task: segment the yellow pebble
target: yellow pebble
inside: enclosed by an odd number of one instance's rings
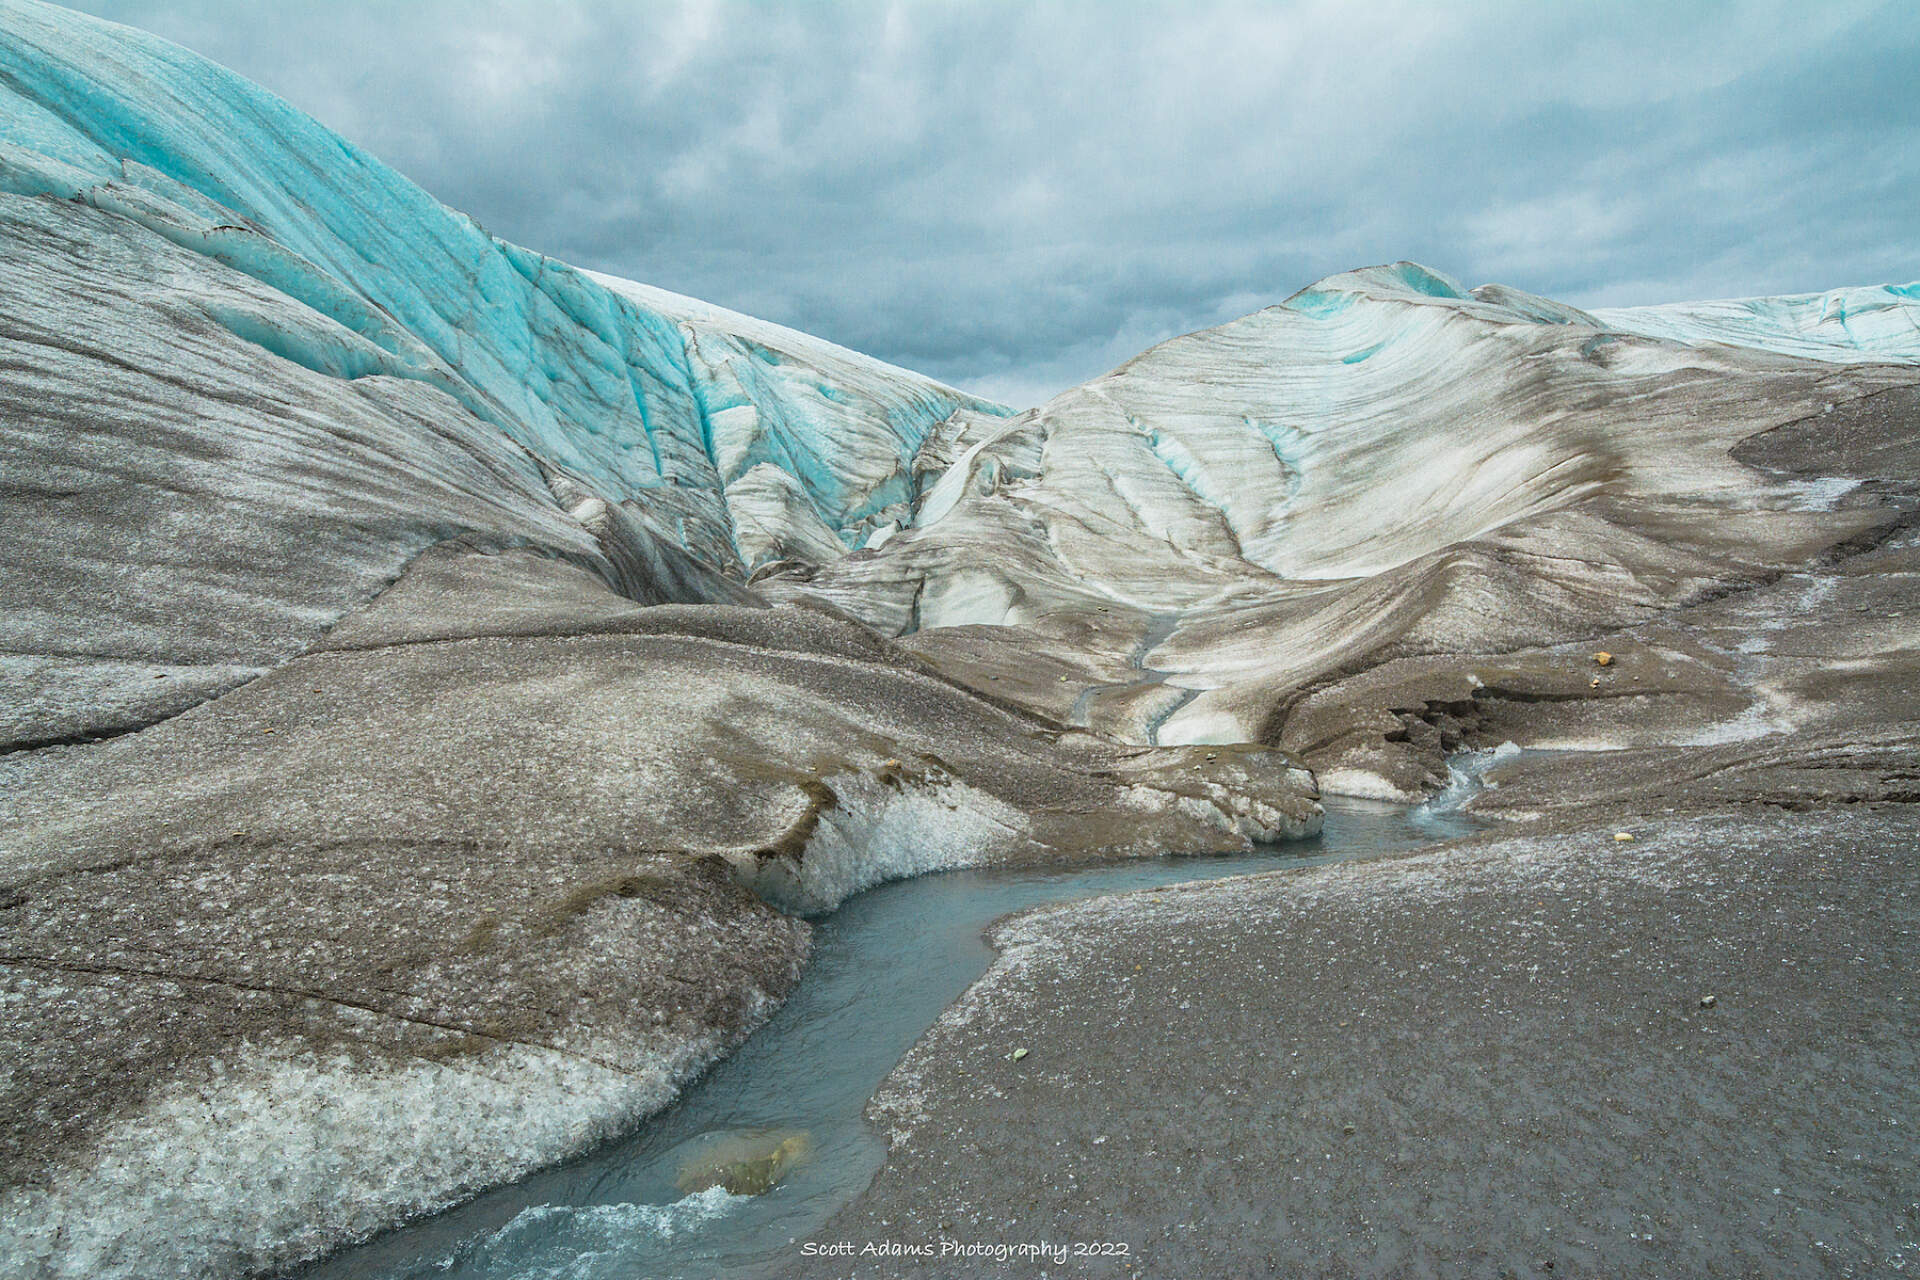
[[[1608,666],[1613,662],[1613,656],[1608,651],[1601,651],[1594,654],[1594,662],[1598,665],[1603,667]]]

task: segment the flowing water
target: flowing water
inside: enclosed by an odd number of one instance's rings
[[[957,871],[890,883],[856,896],[816,924],[810,966],[789,1000],[748,1042],[627,1139],[337,1256],[304,1274],[306,1280],[382,1277],[392,1280],[617,1280],[742,1276],[790,1254],[789,1242],[809,1235],[866,1187],[881,1164],[886,1144],[861,1118],[867,1102],[906,1051],[993,960],[982,930],[1002,915],[1040,905],[1209,878],[1365,858],[1470,833],[1474,824],[1456,812],[1451,793],[1446,802],[1412,809],[1329,798],[1324,835],[1242,856],[1143,860],[1051,871]],[[784,1180],[763,1196],[734,1195],[719,1187],[687,1193],[678,1182],[717,1147],[756,1143],[765,1151],[784,1140],[797,1158]]]

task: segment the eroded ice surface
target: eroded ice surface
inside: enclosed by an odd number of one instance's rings
[[[1909,363],[1920,361],[1920,281],[1906,284],[1844,288],[1818,293],[1599,310],[1592,314],[1601,322],[1624,331],[1690,343],[1715,343],[1759,349],[1806,358],[1846,363],[1883,361]]]
[[[345,1280],[374,1274],[392,1280],[546,1280],[623,1280],[631,1276],[670,1275],[685,1280],[775,1273],[792,1258],[792,1240],[810,1235],[871,1181],[886,1149],[863,1115],[876,1088],[932,1023],[993,961],[984,930],[996,919],[1037,905],[1265,871],[1371,858],[1476,831],[1476,822],[1446,805],[1418,811],[1346,800],[1332,804],[1320,838],[1230,859],[1147,859],[1107,867],[1042,871],[960,871],[886,885],[851,900],[816,928],[813,959],[803,983],[763,1030],[633,1138],[343,1254],[315,1268],[309,1280]],[[768,1194],[731,1197],[717,1188],[687,1196],[677,1183],[689,1153],[717,1134],[768,1131],[807,1133],[813,1152]]]
[[[111,215],[106,235],[131,224],[265,287],[237,290],[216,270],[188,302],[203,317],[278,358],[333,379],[406,378],[443,392],[474,417],[613,503],[637,499],[681,544],[716,566],[750,568],[774,555],[842,555],[879,525],[903,516],[912,494],[911,460],[928,431],[959,407],[992,411],[995,407],[921,377],[793,331],[664,293],[592,275],[497,239],[372,157],[254,84],[153,36],[24,0],[0,4],[0,194],[83,203]],[[65,329],[86,329],[77,299]]]
[[[811,337],[507,245],[267,92],[155,38],[27,0],[0,0],[0,417],[6,488],[0,516],[0,752],[123,735],[90,808],[45,788],[0,898],[13,983],[5,997],[42,1074],[10,1076],[31,1143],[115,1083],[154,1087],[17,1189],[13,1234],[40,1269],[92,1275],[260,1271],[556,1160],[637,1119],[757,1020],[798,963],[795,925],[725,880],[725,906],[633,874],[631,851],[745,865],[784,904],[819,907],[886,876],[1029,855],[1227,847],[1311,829],[1305,772],[1208,751],[1136,752],[1113,743],[1282,743],[1340,789],[1408,799],[1448,782],[1441,723],[1499,679],[1512,697],[1563,699],[1571,648],[1500,676],[1489,656],[1581,641],[1790,568],[1874,524],[1861,468],[1776,473],[1732,456],[1746,440],[1916,380],[1913,287],[1597,313],[1402,262],[1333,276],[1265,311],[1169,342],[1021,416]],[[657,1033],[667,1047],[587,1068],[549,1053],[636,1022],[613,1005],[690,960],[748,956],[756,971],[685,982],[720,1000]],[[288,1000],[285,1056],[230,1038],[195,1045],[155,1014],[214,1007],[175,984]],[[410,972],[441,1021],[382,1014],[365,1064],[298,1048],[396,994]],[[635,606],[791,603],[836,604],[914,650],[804,610],[662,610]],[[495,871],[529,921],[503,944],[478,874]],[[367,626],[368,608],[409,593],[431,636]],[[366,992],[345,933],[388,911]],[[93,1045],[154,1047],[143,1076],[100,1070]],[[635,923],[685,917],[675,950],[638,946]],[[664,1229],[679,1220],[617,1209],[574,1225]],[[465,578],[419,574],[431,551],[493,567]],[[622,944],[637,949],[609,979],[572,976]],[[250,915],[205,887],[249,878]],[[540,896],[552,889],[573,932],[562,948]],[[724,947],[700,934],[731,911],[741,928]],[[263,1216],[250,1198],[279,1175],[279,1210]],[[139,953],[109,982],[101,954]]]
[[[1596,314],[1496,284],[1472,289],[1429,268],[1404,262],[1334,275],[1263,311],[1160,345],[1028,414],[931,435],[922,451],[939,480],[925,487],[912,524],[869,559],[836,561],[805,585],[883,630],[922,635],[944,628],[1017,627],[1057,639],[1064,661],[1099,656],[1055,714],[1142,742],[1227,742],[1259,737],[1275,699],[1381,643],[1396,651],[1551,643],[1609,625],[1778,553],[1811,526],[1773,514],[1833,509],[1855,482],[1770,477],[1730,456],[1740,440],[1912,378],[1920,347],[1912,289],[1886,288],[1718,307],[1746,317],[1739,326],[1677,328],[1658,319],[1672,309]],[[1403,785],[1347,767],[1329,777],[1334,789],[1410,798]],[[978,664],[982,642],[933,636],[918,643]],[[1146,661],[1131,649],[1152,634]]]
[[[645,287],[599,278],[497,238],[325,127],[244,79],[150,35],[29,0],[0,0],[0,313],[9,317],[9,376],[0,388],[12,486],[0,523],[9,554],[0,561],[0,666],[20,697],[0,708],[0,745],[43,744],[132,729],[231,688],[300,651],[431,544],[457,537],[483,548],[526,546],[585,565],[637,600],[740,600],[740,582],[770,560],[832,561],[909,516],[920,443],[956,410],[993,416],[1000,407],[814,338]]]

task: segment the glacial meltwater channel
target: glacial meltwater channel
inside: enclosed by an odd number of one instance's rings
[[[893,882],[860,894],[817,923],[809,968],[785,1005],[745,1044],[627,1139],[336,1256],[302,1273],[304,1280],[508,1280],[620,1280],[749,1276],[791,1258],[792,1241],[807,1237],[869,1184],[885,1156],[885,1141],[862,1120],[867,1102],[898,1060],[994,959],[982,933],[993,920],[1023,908],[1177,883],[1369,857],[1468,834],[1476,825],[1446,804],[1411,808],[1329,798],[1323,835],[1243,856],[1139,860],[1053,871],[958,871]],[[770,1193],[734,1196],[719,1187],[686,1195],[675,1183],[692,1155],[742,1132],[806,1135],[806,1153]]]

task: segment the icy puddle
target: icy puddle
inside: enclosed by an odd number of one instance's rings
[[[745,1276],[791,1256],[790,1241],[806,1237],[867,1186],[884,1158],[884,1140],[866,1127],[861,1112],[879,1084],[946,1007],[985,971],[994,956],[981,934],[999,916],[1038,905],[1191,881],[1373,856],[1470,833],[1475,825],[1444,804],[1413,809],[1332,798],[1322,836],[1245,856],[1149,860],[1057,871],[955,871],[891,883],[860,894],[817,923],[811,963],[793,995],[761,1031],[629,1139],[352,1250],[301,1274],[308,1280],[380,1277],[467,1280],[619,1280]],[[734,1194],[772,1184],[764,1194]]]

